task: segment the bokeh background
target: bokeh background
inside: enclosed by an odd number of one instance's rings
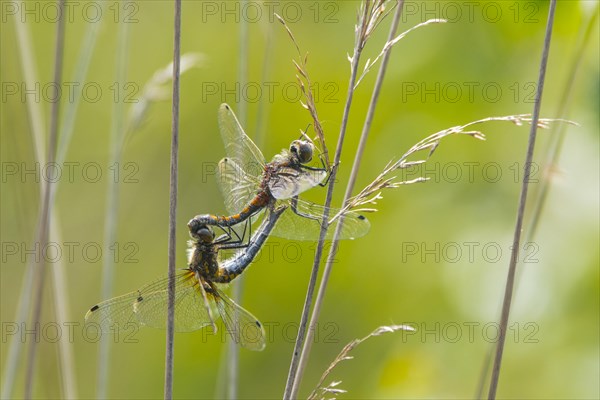
[[[529,128],[497,122],[481,126],[488,141],[453,136],[444,141],[422,173],[431,181],[384,192],[367,237],[341,244],[332,274],[308,368],[300,394],[306,396],[344,344],[382,325],[409,323],[418,329],[415,334],[396,333],[368,340],[330,375],[353,398],[470,398],[476,395],[483,366],[496,337]],[[55,263],[48,263],[33,392],[35,398],[58,398],[66,395],[56,329],[72,351],[77,397],[95,397],[98,347],[82,328],[84,312],[100,300],[103,258],[115,258],[114,294],[126,293],[166,273],[171,113],[170,82],[163,82],[164,100],[151,102],[141,126],[129,135],[118,168],[109,165],[110,131],[118,107],[127,115],[149,97],[144,86],[172,60],[173,3],[165,1],[97,2],[75,1],[66,28],[63,80],[86,92],[75,115],[73,135],[64,161],[75,163],[71,180],[64,164],[57,188],[54,225],[58,230],[66,280],[64,289],[54,290]],[[542,109],[543,117],[553,118],[566,100],[568,117],[581,125],[567,128],[558,164],[546,165],[552,131],[539,131],[531,193],[535,194],[543,179],[553,180],[537,233],[521,254],[519,278],[497,396],[504,398],[599,398],[599,156],[598,2],[594,1],[563,1],[558,3]],[[346,93],[358,2],[219,2],[183,1],[182,52],[199,54],[198,65],[182,74],[177,261],[184,268],[188,219],[197,213],[226,211],[211,168],[225,155],[217,127],[217,108],[222,101],[231,104],[268,158],[287,146],[312,120],[301,106],[292,59],[297,54],[284,29],[271,15],[275,11],[287,20],[303,52],[308,52],[308,70],[316,90],[316,102],[330,149],[335,148]],[[393,50],[357,185],[359,189],[421,138],[448,127],[487,117],[531,112],[548,8],[548,2],[465,2],[409,1],[399,29],[403,31],[429,18],[448,18],[448,23],[427,26],[409,34]],[[39,212],[39,181],[22,171],[37,167],[28,108],[24,70],[31,67],[36,75],[35,104],[42,112],[43,132],[48,133],[51,103],[47,86],[52,81],[56,24],[47,2],[2,2],[1,66],[2,236],[1,296],[3,389],[11,383],[14,398],[24,395],[25,358],[33,335],[20,335],[31,326],[15,320],[20,297],[35,298],[22,290]],[[268,327],[269,343],[262,353],[240,350],[240,398],[278,398],[282,395],[316,245],[271,238],[258,261],[246,272],[242,303]],[[165,332],[148,328],[135,333],[135,343],[120,342],[110,347],[108,398],[160,398],[163,393]],[[221,392],[227,339],[202,332],[176,335],[174,396],[178,398],[212,398]],[[375,78],[376,67],[356,89],[334,203],[342,197]],[[117,250],[96,257],[94,250],[103,245],[107,189],[118,170]],[[82,82],[75,78],[80,50],[90,24],[100,24],[89,71]],[[23,347],[13,382],[6,382],[7,349],[15,338]],[[385,20],[367,46],[362,62],[380,52],[392,18]],[[240,32],[245,18],[248,38],[247,84],[240,83]],[[117,57],[119,25],[130,23],[125,59]],[[589,42],[581,59],[576,53],[578,40],[595,12]],[[20,54],[29,48],[15,33],[20,22],[29,33],[30,64],[23,65]],[[564,99],[568,76],[574,62],[580,62],[571,97]],[[55,300],[60,295],[69,307],[67,321],[57,321]],[[63,84],[61,113],[74,106]],[[304,198],[323,203],[325,190],[315,189]],[[124,81],[115,81],[118,60],[127,66]],[[70,257],[67,243],[75,243]]]

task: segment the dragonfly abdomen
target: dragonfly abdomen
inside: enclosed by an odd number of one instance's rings
[[[199,215],[193,218],[200,225],[209,225],[232,226],[244,221],[266,206],[270,199],[269,193],[261,190],[248,204],[243,210],[236,214],[229,216],[206,214]]]
[[[235,256],[227,260],[221,264],[217,275],[213,281],[217,283],[228,283],[244,272],[244,271],[252,262],[270,234],[281,214],[285,210],[285,206],[281,208],[270,212],[248,244],[245,251],[237,253]]]

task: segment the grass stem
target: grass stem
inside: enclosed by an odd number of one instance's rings
[[[547,173],[545,177],[541,180],[539,189],[534,204],[533,216],[529,225],[525,242],[532,241],[537,229],[547,196],[552,183],[551,174],[552,167],[557,164],[565,134],[568,124],[560,124],[554,127],[549,148],[546,157],[546,161],[543,167]],[[597,22],[599,3],[596,3],[596,8],[591,14],[587,24],[583,24],[569,70],[560,98],[561,100],[554,117],[562,119],[567,119],[567,109],[570,104],[574,89],[574,82],[585,53],[587,47]]]
[[[18,18],[14,18],[15,30],[19,45],[17,46],[19,53],[24,82],[31,88],[38,80],[35,68],[36,65],[30,33],[25,20]],[[27,96],[26,102],[28,119],[31,129],[35,160],[41,165],[45,165],[45,155],[43,149],[45,133],[43,113],[39,102],[34,101],[33,96]],[[18,337],[14,336],[10,343],[6,357],[6,361],[3,370],[2,388],[0,398],[5,399],[14,397],[13,393],[14,385],[24,344]],[[19,298],[15,321],[19,323],[26,323],[31,304],[31,296],[35,272],[35,261],[32,257],[27,265]],[[41,179],[40,184],[40,198],[44,196],[46,180]]]
[[[227,399],[235,399],[238,397],[239,375],[239,345],[233,341],[228,341],[227,372]],[[240,22],[239,41],[239,50],[238,83],[240,88],[245,88],[248,80],[248,49],[249,45],[248,24],[247,18],[242,18]],[[242,274],[232,285],[232,295],[235,302],[240,305],[244,286],[244,277]],[[247,103],[243,97],[238,105],[238,117],[242,126],[247,126]],[[241,0],[244,2],[248,0]]]
[[[169,217],[168,268],[169,279],[168,294],[168,308],[167,323],[165,369],[164,398],[168,400],[172,399],[173,393],[174,336],[175,283],[176,241],[176,220],[178,177],[179,120],[180,70],[181,17],[181,0],[175,0],[174,5],[174,44],[173,67],[172,124],[171,158],[170,167],[170,194]]]
[[[337,248],[339,237],[343,223],[343,217],[337,225],[325,266],[307,333],[304,341],[302,350],[291,393],[291,398],[295,398],[297,395],[305,367],[307,363],[311,348],[315,329],[319,316]],[[382,61],[363,128],[358,151],[352,169],[351,176],[354,180],[349,181],[343,204],[347,203],[353,190],[355,179],[359,169],[362,156],[374,114],[390,54],[392,46],[387,47],[384,55]],[[404,0],[398,0],[397,6],[389,33],[388,42],[394,39],[399,23],[404,3]],[[323,245],[324,234],[326,233],[326,224],[322,230],[315,260],[315,264],[319,263]],[[327,200],[331,201],[329,194],[332,190],[333,182],[336,178],[332,177],[328,193]],[[339,161],[338,155],[341,150],[339,142],[336,151],[336,161]],[[335,161],[333,165],[338,165]],[[331,203],[326,203],[327,207]],[[347,114],[345,119],[347,122]]]
[[[107,187],[103,244],[105,248],[105,254],[109,254],[110,249],[116,238],[119,200],[119,181],[107,180]],[[124,103],[120,101],[113,104],[113,112],[110,131],[109,148],[109,165],[114,166],[121,162],[121,146],[125,136],[125,127],[124,120],[125,116]],[[96,398],[101,399],[106,398],[109,381],[109,365],[111,341],[105,334],[99,341]],[[129,23],[120,23],[117,37],[117,52],[115,66],[115,80],[119,86],[125,82],[128,61]],[[114,264],[111,257],[103,258],[101,298],[106,299],[112,297],[114,278]]]
[[[62,335],[58,341],[60,362],[60,367],[62,382],[62,396],[66,399],[78,399],[77,386],[76,371],[73,354],[73,345],[69,340],[68,335]],[[70,292],[67,283],[65,264],[61,258],[53,264],[52,273],[53,278],[54,306],[56,314],[56,322],[62,326],[66,325],[69,321],[68,304],[67,294]],[[50,227],[49,237],[51,243],[63,243],[60,234],[61,230],[58,221],[55,210],[53,210],[51,217],[52,223]]]
[[[41,247],[47,246],[52,208],[51,195],[53,182],[48,181],[44,187],[40,216],[38,223],[37,242]],[[57,23],[53,83],[56,92],[61,85],[62,81],[65,23],[63,13],[61,12]],[[35,326],[40,322],[43,302],[43,292],[45,284],[46,266],[44,261],[40,260],[38,264],[38,270],[34,277],[35,281],[32,294],[34,298],[33,306],[32,325]],[[60,106],[59,96],[54,93],[53,99],[57,99],[52,103],[49,136],[46,159],[50,166],[55,160],[58,132],[58,126]],[[27,400],[32,397],[34,372],[38,346],[36,341],[31,341],[27,362],[25,377],[25,385],[24,396]],[[65,0],[60,0],[58,4],[59,10],[64,10],[64,6]]]
[[[268,19],[263,19],[265,22],[265,45],[261,71],[261,82],[267,82],[273,74],[271,72],[273,64],[273,50],[276,37],[273,33],[272,24],[268,23]],[[267,96],[260,96],[257,107],[256,114],[256,125],[254,137],[254,141],[258,148],[263,148],[266,131],[266,125],[264,121],[268,120],[269,102]]]
[[[511,257],[505,290],[500,323],[500,332],[496,350],[490,385],[488,395],[488,399],[493,400],[496,396],[503,353],[510,310],[515,279],[516,267],[519,252],[521,235],[522,228],[532,163],[542,97],[554,19],[556,4],[556,0],[551,0],[545,34],[542,57],[540,63],[539,76],[534,106],[533,117],[529,138],[527,152],[524,167],[524,175],[519,202],[511,253]]]
[[[526,230],[526,238],[523,243],[528,243],[534,240],[548,194],[552,184],[551,170],[557,164],[567,126],[567,124],[560,124],[553,129],[546,156],[546,161],[541,167],[542,171],[546,171],[541,180],[537,193],[533,201],[532,212],[533,215]],[[571,103],[571,99],[575,86],[575,82],[579,69],[597,20],[598,14],[598,3],[596,9],[590,16],[587,23],[583,24],[580,33],[569,70],[566,78],[562,93],[559,97],[561,100],[556,112],[555,116],[560,119],[567,119],[568,114],[567,109]],[[475,398],[482,398],[485,387],[485,383],[488,378],[489,372],[493,358],[493,347],[491,346],[485,357],[480,375]],[[517,272],[516,281],[515,292],[518,290],[519,276]]]
[[[353,98],[362,48],[357,41],[351,63],[351,71],[345,105],[333,164],[334,166],[331,172],[325,203],[326,208],[322,220],[322,225],[318,245],[316,249],[313,265],[302,312],[299,326],[298,335],[296,339],[292,356],[283,398],[288,400],[294,397],[293,390],[299,364],[301,352],[304,343],[310,310],[312,306],[313,298],[319,271],[320,262],[323,250],[324,242],[327,231],[327,222],[329,217],[328,208],[331,204],[333,195],[333,191],[336,179],[337,171],[336,165],[338,165],[340,159],[349,118],[349,114]],[[365,6],[363,17],[366,18],[367,10]]]

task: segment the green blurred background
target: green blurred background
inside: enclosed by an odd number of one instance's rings
[[[497,122],[481,126],[487,142],[452,136],[443,142],[423,172],[431,181],[386,192],[371,216],[372,230],[366,238],[342,243],[331,278],[301,395],[305,397],[344,344],[382,325],[410,323],[418,330],[414,335],[399,333],[368,340],[330,376],[350,393],[342,398],[470,398],[475,395],[485,358],[496,337],[529,127]],[[72,257],[63,256],[67,277],[68,322],[74,322],[72,343],[78,397],[95,397],[98,344],[86,339],[81,326],[86,309],[100,300],[102,259],[116,256],[114,295],[130,291],[166,273],[171,111],[169,82],[163,85],[168,99],[151,104],[145,121],[128,140],[119,169],[118,253],[95,258],[93,250],[103,242],[107,186],[115,171],[109,168],[109,137],[115,100],[129,113],[133,100],[142,101],[144,85],[172,60],[173,4],[167,1],[75,2],[66,26],[64,80],[72,83],[81,44],[89,22],[101,24],[89,72],[83,84],[91,85],[76,114],[74,133],[65,161],[76,163],[72,181],[63,175],[57,187],[56,214],[63,252],[68,241],[77,243]],[[181,80],[181,111],[177,261],[184,268],[188,221],[194,214],[226,212],[211,168],[225,154],[217,128],[217,106],[226,101],[238,112],[242,102],[247,108],[246,128],[268,158],[290,143],[312,120],[300,104],[292,58],[297,54],[284,29],[271,15],[274,10],[286,18],[308,60],[308,70],[317,90],[316,102],[331,151],[335,148],[346,93],[358,2],[182,2],[182,53],[201,53],[201,65],[184,73]],[[498,393],[501,398],[599,398],[599,188],[598,125],[599,87],[598,24],[596,20],[574,84],[567,117],[582,125],[568,128],[558,165],[545,166],[550,131],[538,132],[534,194],[545,176],[553,180],[537,234],[523,253]],[[547,2],[425,2],[408,2],[399,30],[407,29],[429,18],[448,18],[450,23],[428,26],[411,33],[394,48],[356,188],[368,184],[388,162],[430,133],[486,117],[531,112],[548,8]],[[32,175],[21,176],[22,169],[35,166],[32,132],[23,91],[24,67],[20,61],[15,21],[24,21],[30,36],[46,133],[51,107],[43,88],[52,81],[56,25],[46,2],[2,2],[1,67],[2,234],[1,303],[3,380],[9,343],[28,326],[11,336],[26,266],[39,212],[39,186]],[[271,238],[259,259],[246,274],[242,304],[268,327],[269,343],[262,353],[241,350],[240,398],[278,398],[282,395],[316,245]],[[136,343],[121,343],[111,346],[109,398],[160,398],[163,392],[165,332],[147,328],[135,334]],[[217,394],[227,340],[197,332],[176,335],[174,396],[178,398],[211,398]],[[598,10],[596,1],[564,1],[558,3],[541,115],[556,118],[581,31]],[[33,394],[37,399],[65,396],[53,322],[68,336],[68,326],[56,319],[52,274],[47,274],[40,340]],[[378,67],[357,88],[348,128],[335,199],[339,203],[352,162]],[[118,25],[129,21],[126,81],[114,86]],[[248,85],[239,86],[240,23],[248,20]],[[367,46],[362,62],[381,51],[391,19],[386,19]],[[14,397],[23,396],[25,361],[22,355],[14,384]],[[103,175],[95,182],[87,175],[81,169],[96,162]],[[325,190],[315,189],[304,197],[323,203]],[[62,112],[73,105],[63,91]],[[24,336],[24,355],[33,338]],[[6,172],[15,165],[20,170],[15,176]],[[18,254],[7,251],[16,243]],[[93,14],[101,3],[101,16]]]

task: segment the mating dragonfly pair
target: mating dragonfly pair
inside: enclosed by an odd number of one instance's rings
[[[229,106],[223,103],[219,110],[219,126],[227,156],[218,163],[218,182],[230,217],[207,214],[197,215],[187,224],[191,235],[188,266],[175,276],[175,331],[182,332],[197,330],[209,325],[214,326],[214,321],[220,317],[233,340],[249,350],[262,350],[265,346],[265,334],[262,325],[254,316],[230,299],[220,288],[240,275],[250,264],[269,235],[298,240],[318,240],[324,207],[298,198],[299,194],[326,181],[328,174],[327,169],[308,166],[313,157],[315,147],[308,138],[293,141],[289,150],[284,150],[267,163],[262,153],[246,134]],[[85,316],[86,322],[95,322],[105,329],[117,324],[122,327],[130,323],[162,328],[166,326],[169,278],[164,278],[128,294],[110,299],[92,307]],[[346,211],[340,238],[353,239],[365,235],[370,227],[369,221],[358,213]],[[252,234],[252,224],[264,213],[263,221],[256,232]],[[238,251],[232,256],[223,260],[222,252],[233,249]],[[329,215],[340,216],[340,210],[329,209]],[[220,229],[223,233],[215,239],[214,228]],[[327,238],[332,237],[330,228]]]

